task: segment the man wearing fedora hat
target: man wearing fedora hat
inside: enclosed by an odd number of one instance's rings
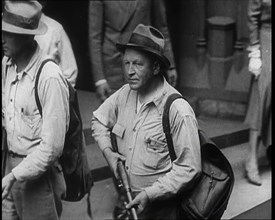
[[[92,124],[92,133],[115,176],[118,177],[116,164],[119,159],[125,161],[125,166],[133,193],[136,197],[125,208],[136,207],[140,219],[176,219],[174,196],[178,191],[188,187],[188,183],[200,173],[201,169],[200,149],[197,124],[194,112],[188,103],[182,99],[178,99],[172,104],[169,117],[175,151],[177,155],[177,159],[171,163],[165,135],[162,128],[162,114],[168,95],[179,92],[168,84],[163,75],[165,71],[170,65],[168,60],[163,53],[165,40],[161,32],[153,27],[139,24],[132,33],[126,44],[118,43],[117,48],[123,55],[123,59],[125,74],[128,83],[111,96],[93,113]],[[110,138],[110,132],[116,135],[119,154],[113,150]]]
[[[68,127],[69,119],[69,93],[66,82],[62,75],[61,71],[57,64],[50,62],[44,65],[41,74],[38,85],[38,95],[42,106],[43,116],[40,115],[35,99],[34,91],[36,75],[42,61],[46,59],[42,54],[41,50],[34,38],[35,35],[45,34],[47,26],[40,21],[41,13],[41,5],[36,1],[5,1],[5,5],[2,15],[2,48],[4,55],[2,62],[2,118],[7,134],[8,152],[6,162],[5,176],[2,179],[2,219],[59,219],[62,211],[62,206],[61,199],[64,195],[66,186],[60,164],[57,159],[61,155],[63,148],[65,136]]]

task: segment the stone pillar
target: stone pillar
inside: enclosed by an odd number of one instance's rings
[[[236,37],[237,35],[236,39],[237,39],[234,46],[235,51],[234,58],[234,68],[237,73],[239,73],[243,67],[244,59],[244,52],[243,54],[244,45],[243,41],[241,39],[241,30],[242,28],[240,24],[241,24],[242,14],[242,5],[240,1],[237,1],[237,18]]]
[[[208,72],[209,84],[211,88],[218,89],[224,89],[226,84],[227,79],[231,68],[233,56],[234,39],[234,35],[235,23],[233,19],[229,17],[215,16],[207,19],[208,31],[208,57],[209,67]]]
[[[203,68],[206,58],[206,46],[207,44],[205,36],[205,0],[197,0],[198,14],[201,15],[197,17],[201,20],[199,20],[199,37],[197,40],[196,47],[197,45],[197,62],[199,69]]]

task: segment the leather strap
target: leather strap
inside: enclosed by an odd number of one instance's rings
[[[164,107],[163,115],[162,120],[163,128],[166,138],[168,146],[170,157],[172,162],[173,161],[176,159],[176,155],[175,152],[172,138],[171,133],[170,125],[169,120],[169,113],[170,107],[174,100],[179,99],[177,98],[181,98],[185,99],[180,95],[181,94],[175,93],[173,94],[172,94],[168,97]]]
[[[51,59],[45,59],[41,64],[36,75],[35,84],[35,98],[37,106],[41,116],[42,118],[42,107],[39,99],[38,90],[38,84],[39,80],[42,70],[43,66],[48,62],[51,61],[55,63],[55,61]]]

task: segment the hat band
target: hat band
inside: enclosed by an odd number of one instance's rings
[[[39,13],[34,16],[30,18],[28,18],[18,15],[14,14],[9,12],[4,9],[3,15],[1,20],[9,24],[26,29],[28,29],[32,30],[37,29],[38,25],[39,25],[39,21],[41,14]]]
[[[131,36],[131,37],[128,43],[132,44],[136,44],[140,46],[149,48],[155,50],[160,53],[163,54],[163,49],[160,45],[156,44],[153,40],[144,36],[134,33]]]

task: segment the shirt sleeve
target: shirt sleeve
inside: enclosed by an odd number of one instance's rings
[[[154,26],[159,29],[164,36],[165,40],[165,42],[164,55],[169,59],[171,66],[170,64],[170,68],[175,68],[175,63],[172,45],[169,31],[166,14],[166,9],[165,2],[162,0],[153,0],[152,8],[153,12],[153,22]]]
[[[92,135],[97,143],[102,152],[107,148],[112,148],[110,137],[110,132],[112,129],[117,120],[118,102],[118,97],[121,90],[122,89],[120,89],[104,101],[104,102],[97,110],[93,112],[93,117],[91,123]]]
[[[89,5],[88,26],[88,30],[90,58],[93,77],[94,82],[96,82],[100,80],[105,78],[105,76],[103,66],[102,48],[103,34],[104,29],[103,25],[104,21],[103,22],[104,16],[103,1],[89,1]]]
[[[65,80],[61,78],[54,77],[50,77],[42,80],[43,71],[42,70],[40,81],[38,88],[38,91],[42,108],[42,120],[43,122],[41,132],[41,140],[40,144],[36,147],[34,151],[27,155],[20,164],[13,169],[12,172],[17,180],[21,181],[25,180],[34,179],[42,174],[61,156],[63,149],[66,131],[67,131],[69,122],[69,94],[67,86]],[[51,64],[46,64],[44,68],[48,65]]]
[[[170,197],[175,194],[180,190],[189,190],[193,179],[199,175],[201,171],[201,160],[200,147],[197,122],[195,118],[194,114],[190,106],[183,100],[176,100],[171,106],[169,118],[172,136],[173,143],[175,151],[177,158],[173,161],[172,165],[172,169],[162,177],[157,180],[152,186],[145,188],[145,192],[146,192],[150,200],[154,200],[157,198],[166,198]],[[192,113],[188,114],[181,110],[186,108],[191,110],[186,110]]]
[[[71,43],[64,29],[62,29],[64,28],[60,29],[60,39],[57,44],[58,51],[58,55],[59,65],[62,71],[62,73],[65,77],[71,84],[74,88],[75,86],[78,74],[78,70],[77,65]]]

